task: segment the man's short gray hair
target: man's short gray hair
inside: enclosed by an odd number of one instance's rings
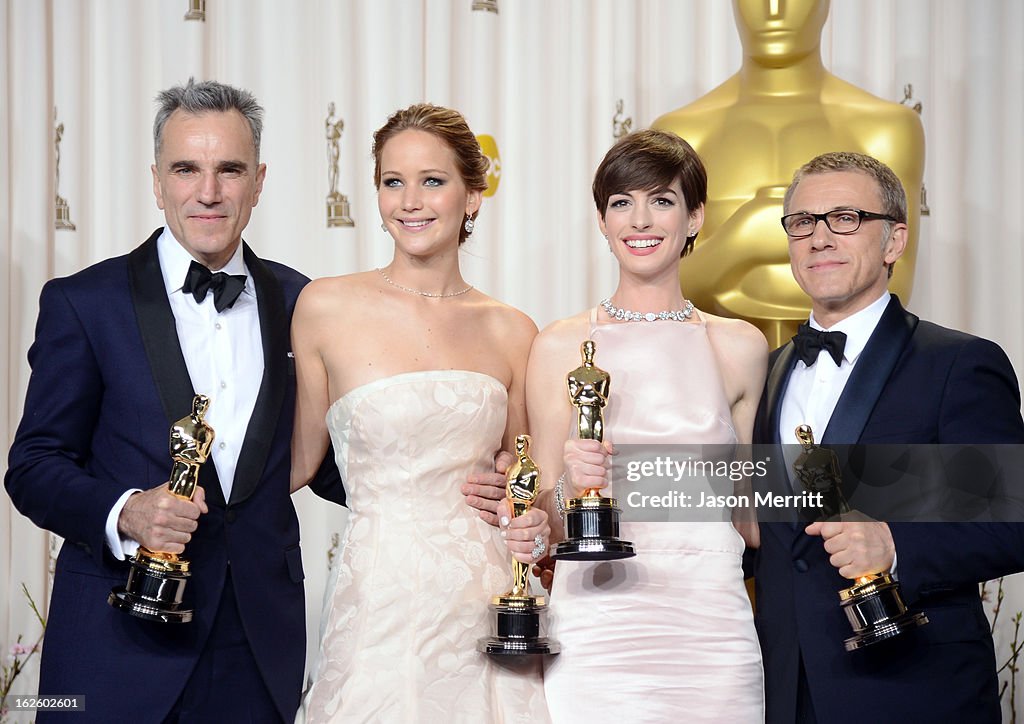
[[[869,209],[895,218],[897,223],[907,223],[907,197],[902,185],[895,173],[883,163],[868,155],[852,152],[833,152],[819,155],[801,167],[796,171],[784,197],[784,213],[790,213],[790,202],[797,186],[806,176],[834,172],[859,172],[870,176],[876,183],[882,205],[881,210]]]
[[[249,91],[214,81],[204,81],[197,83],[191,77],[185,86],[175,86],[159,93],[156,99],[158,107],[154,122],[154,147],[155,157],[159,158],[162,142],[162,132],[167,121],[177,109],[190,114],[200,114],[208,112],[225,112],[233,110],[238,111],[250,125],[257,162],[259,160],[263,115],[264,110]]]

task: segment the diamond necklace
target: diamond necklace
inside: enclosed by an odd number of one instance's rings
[[[693,302],[684,299],[685,304],[683,309],[668,311],[642,313],[615,307],[609,298],[600,302],[600,304],[609,317],[621,321],[646,321],[650,322],[668,320],[683,322],[689,319],[693,313],[694,309]]]
[[[445,293],[431,293],[409,288],[395,282],[384,272],[383,268],[376,269],[388,284],[406,292],[430,298],[448,298],[462,295],[473,289],[472,285],[467,286],[466,288],[455,292]]]

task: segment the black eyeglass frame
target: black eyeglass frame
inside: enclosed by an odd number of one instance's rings
[[[889,215],[866,211],[854,208],[844,208],[842,209],[834,209],[828,212],[821,213],[799,212],[782,216],[780,222],[787,236],[794,239],[802,239],[813,235],[819,221],[823,221],[830,232],[840,235],[847,235],[855,233],[859,230],[864,220],[884,220],[897,223],[896,219]],[[854,229],[847,231],[836,231],[829,222],[828,215],[843,213],[855,213],[858,217],[858,223]],[[790,232],[786,225],[787,218],[798,217],[812,217],[816,221],[807,234],[795,235]]]

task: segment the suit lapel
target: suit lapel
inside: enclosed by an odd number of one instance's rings
[[[174,317],[167,299],[157,251],[157,240],[163,230],[157,230],[145,243],[130,253],[128,263],[132,298],[145,350],[157,387],[168,425],[190,413],[194,391],[181,350]]]
[[[274,437],[288,382],[286,353],[289,349],[289,321],[282,287],[271,271],[245,244],[243,250],[246,265],[252,275],[256,290],[263,351],[264,371],[256,402],[240,452],[230,501],[232,505],[239,504],[251,495],[260,481]]]
[[[795,364],[795,347],[791,341],[781,348],[769,374],[766,386],[766,400],[767,430],[771,437],[770,441],[777,444],[782,442],[779,428],[781,413],[781,403],[788,385],[790,374]],[[795,442],[791,440],[785,442]]]
[[[149,239],[129,254],[128,263],[131,296],[145,351],[167,421],[168,427],[191,412],[194,390],[182,352],[174,318],[167,298],[157,250],[157,241],[163,229],[157,229]],[[201,482],[209,500],[223,504],[223,496],[214,464],[202,467]],[[168,459],[168,472],[172,464]]]
[[[859,440],[869,417],[883,389],[905,348],[919,320],[916,316],[905,311],[896,296],[893,295],[863,351],[837,403],[821,442],[835,444],[853,444]]]
[[[897,296],[893,295],[859,359],[842,393],[820,443],[825,444],[856,443],[879,396],[917,324],[918,318],[902,309]],[[769,374],[765,392],[767,425],[773,442],[780,443],[780,429],[781,405],[796,359],[794,346],[791,342],[782,348]],[[789,526],[770,525],[765,527],[793,547],[794,554],[806,551],[813,539],[803,534],[803,523],[795,522]]]
[[[771,365],[765,387],[762,418],[759,422],[760,429],[754,441],[765,443],[765,450],[781,444],[779,426],[782,399],[787,387],[791,370],[795,363],[794,345],[790,342],[778,350]],[[790,484],[789,472],[785,462],[785,457],[781,448],[775,447],[769,464],[770,471],[767,477],[769,492],[779,495],[793,495],[793,490]],[[796,510],[790,510],[792,517],[787,526],[768,525],[764,528],[773,531],[783,539],[788,540],[796,526]]]

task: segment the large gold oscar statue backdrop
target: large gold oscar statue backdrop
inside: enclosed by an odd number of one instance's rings
[[[890,166],[903,183],[909,199],[919,199],[924,167],[924,134],[919,115],[905,105],[883,100],[838,78],[825,69],[821,57],[821,32],[829,11],[829,0],[732,0],[743,51],[741,70],[704,96],[655,120],[653,127],[675,132],[693,145],[708,167],[709,183],[704,225],[693,253],[681,262],[680,275],[684,291],[699,307],[722,315],[744,318],[760,327],[774,347],[789,339],[809,311],[809,300],[795,283],[789,269],[787,238],[780,225],[784,193],[796,168],[823,152],[845,150],[870,154]],[[912,202],[908,210],[909,240],[907,251],[896,265],[890,288],[906,302],[910,294],[919,233],[920,207]],[[834,35],[841,36],[845,29],[836,25]]]

